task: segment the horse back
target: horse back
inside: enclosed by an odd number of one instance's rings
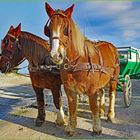
[[[98,44],[96,45],[99,50],[100,51],[103,62],[103,65],[109,67],[114,67],[119,64],[119,59],[118,55],[119,57],[118,53],[117,48],[112,44],[108,42],[104,41],[100,41],[96,43]]]

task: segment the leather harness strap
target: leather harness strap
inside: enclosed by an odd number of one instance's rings
[[[73,65],[72,63],[68,62],[64,63],[61,67],[63,67],[63,69],[67,71],[72,73],[75,72],[81,72],[79,71],[83,72],[81,71],[90,72],[99,72],[104,73],[113,79],[114,79],[115,75],[113,75],[108,72],[107,69],[111,70],[115,70],[117,66],[118,68],[119,64],[117,63],[115,67],[108,67],[103,65],[103,61],[102,56],[100,51],[96,45],[92,47],[96,48],[95,49],[97,54],[98,54],[99,58],[99,64],[96,64],[92,62],[91,54],[90,54],[88,50],[88,61],[90,62],[84,63],[78,63]],[[115,74],[115,72],[113,73]]]
[[[81,63],[74,65],[69,64],[65,63],[63,66],[63,69],[70,72],[78,72],[82,71],[89,72],[101,72],[106,74],[112,78],[114,77],[105,70],[107,69],[114,69],[114,68],[102,66],[100,64],[96,64],[92,63],[93,64],[89,63]]]
[[[99,72],[104,73],[109,76],[110,76],[113,80],[115,75],[112,75],[105,69],[111,69],[115,70],[117,66],[118,68],[119,64],[115,64],[117,65],[114,67],[110,67],[104,66],[102,56],[100,51],[96,45],[93,45],[93,46],[99,57],[99,64],[96,64],[92,63],[92,60],[90,52],[88,51],[88,61],[90,62],[84,63],[77,63],[77,59],[76,58],[76,62],[74,65],[72,61],[71,63],[69,60],[62,65],[61,64],[61,68],[62,68],[67,71],[72,73],[75,72],[83,71],[92,72]],[[49,22],[54,15],[60,15],[66,18],[68,17],[64,14],[58,12],[58,13],[55,14],[48,20],[46,25],[48,25]],[[67,47],[67,43],[66,45],[60,38],[55,36],[55,37],[52,38],[53,41],[53,39],[57,39],[62,43],[63,43],[64,46]],[[70,37],[71,29],[69,26],[68,30],[69,28],[69,39],[70,41]],[[86,48],[88,49],[88,47]],[[115,72],[113,73],[115,74]],[[70,27],[70,24],[69,25]]]
[[[60,74],[60,66],[58,65],[44,65],[34,66],[30,66],[29,64],[28,70],[31,72],[48,72],[58,75]]]

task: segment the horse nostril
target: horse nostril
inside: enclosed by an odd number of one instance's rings
[[[56,61],[58,61],[62,59],[62,54],[61,53],[57,54],[56,54],[50,57]]]
[[[60,52],[59,57],[60,58],[62,59],[62,54]]]
[[[59,60],[60,59],[60,55],[58,54],[55,56],[56,60]]]

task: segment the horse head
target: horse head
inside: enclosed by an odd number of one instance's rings
[[[19,65],[22,60],[24,59],[22,54],[19,37],[20,36],[21,28],[21,24],[19,24],[15,29],[12,25],[2,41],[1,42],[1,48],[0,65],[0,69],[2,73],[11,72],[15,67]]]
[[[50,40],[50,44],[51,50],[50,54],[53,62],[59,65],[60,64],[62,64],[64,59],[66,56],[66,49],[68,45],[69,40],[71,32],[70,27],[70,22],[74,6],[75,5],[73,5],[64,11],[59,9],[57,10],[53,10],[47,2],[46,4],[46,11],[49,17],[49,19],[44,28],[44,32],[46,36],[48,36]]]

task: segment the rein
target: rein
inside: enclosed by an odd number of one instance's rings
[[[12,69],[15,70],[20,70],[28,67],[29,66],[24,66],[26,67],[16,68],[16,67]],[[21,64],[23,62],[22,60]]]

